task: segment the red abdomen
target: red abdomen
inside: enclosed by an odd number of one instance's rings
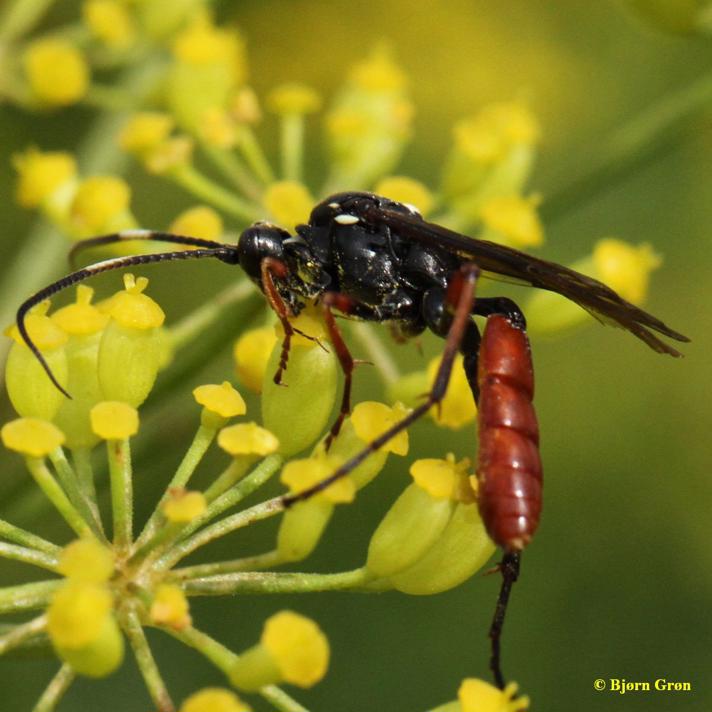
[[[494,315],[487,320],[479,352],[478,379],[480,394],[478,411],[479,444],[477,465],[479,510],[492,541],[508,551],[520,551],[529,543],[539,523],[542,501],[542,470],[538,445],[539,441],[538,425],[532,401],[534,388],[532,363],[529,342],[524,331],[516,327],[504,316]]]

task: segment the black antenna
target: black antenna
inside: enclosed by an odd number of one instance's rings
[[[21,304],[17,312],[16,319],[18,330],[24,342],[38,360],[52,383],[62,394],[71,399],[71,395],[60,384],[55,377],[41,352],[31,339],[25,324],[25,316],[33,307],[55,294],[90,277],[101,273],[133,266],[167,261],[208,258],[236,258],[237,247],[208,241],[200,241],[217,246],[210,249],[200,249],[138,255],[107,259],[80,269],[54,282],[36,293]],[[99,245],[126,239],[120,234],[84,241],[91,242],[102,240]],[[178,242],[182,244],[197,244],[198,238],[193,242],[188,241],[194,238],[182,238],[178,236],[169,236],[177,239],[160,239],[167,242]]]

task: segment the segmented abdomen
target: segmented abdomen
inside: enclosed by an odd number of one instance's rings
[[[530,541],[539,523],[542,501],[542,471],[539,450],[539,436],[537,420],[532,401],[534,392],[533,371],[529,342],[525,332],[512,324],[508,318],[494,314],[487,321],[479,350],[478,381],[480,392],[478,412],[479,444],[477,470],[479,484],[478,495],[479,509],[488,532],[495,543],[509,551],[522,550]]]

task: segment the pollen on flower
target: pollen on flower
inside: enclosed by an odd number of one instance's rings
[[[81,182],[73,199],[70,211],[72,221],[78,230],[83,234],[97,233],[111,229],[112,220],[126,211],[129,206],[131,194],[130,187],[122,178],[115,176],[94,176]]]
[[[82,10],[83,19],[93,35],[110,47],[123,48],[131,44],[135,35],[135,28],[131,17],[125,4],[117,0],[89,0],[84,3]]]
[[[613,238],[599,240],[594,249],[593,258],[598,278],[611,287],[627,300],[637,305],[641,304],[646,298],[650,273],[659,267],[662,263],[662,259],[648,243],[634,246]]]
[[[369,442],[382,434],[400,421],[410,413],[410,409],[406,408],[403,404],[397,403],[392,407],[373,401],[368,401],[357,404],[351,415],[351,421],[358,437],[365,442]],[[408,432],[404,430],[382,446],[381,450],[403,456],[407,455],[409,447]]]
[[[154,623],[167,626],[177,630],[183,629],[191,625],[191,619],[188,600],[180,587],[173,584],[161,584],[156,588],[150,610],[150,617]]]
[[[251,708],[232,692],[228,690],[219,688],[206,688],[195,693],[185,700],[181,706],[178,712],[251,712]]]
[[[50,38],[32,42],[28,47],[23,58],[23,62],[27,78],[31,88],[38,100],[51,106],[65,106],[78,102],[85,94],[89,85],[89,67],[80,50],[69,41],[58,38]]]
[[[309,458],[289,461],[284,467],[280,476],[282,483],[288,486],[291,493],[298,493],[305,490],[330,476],[342,463],[340,459],[322,455]],[[354,501],[356,490],[355,485],[351,477],[345,476],[336,481],[323,491],[318,496],[332,503],[348,503]]]
[[[412,462],[409,471],[417,485],[435,499],[459,499],[464,486],[469,490],[469,485],[465,474],[470,464],[469,460],[465,459],[458,463],[452,454],[448,454],[447,459],[423,459]]]
[[[266,189],[263,199],[264,206],[270,213],[278,224],[291,228],[298,224],[305,223],[308,219],[312,208],[315,202],[307,187],[299,181],[285,180],[273,183]]]
[[[176,488],[169,491],[168,497],[161,507],[166,519],[173,523],[186,523],[192,521],[196,518],[204,513],[207,507],[207,502],[205,497],[201,492],[195,491],[189,491],[182,488]]]
[[[543,227],[537,213],[536,208],[540,201],[539,196],[532,196],[525,198],[515,195],[497,196],[491,198],[482,205],[481,212],[482,220],[487,228],[499,234],[505,243],[518,247],[532,247],[542,245],[544,238]]]
[[[161,326],[165,319],[165,314],[158,304],[152,299],[143,293],[148,285],[148,280],[142,276],[137,279],[131,274],[127,274],[123,276],[125,290],[114,295],[109,301],[108,308],[110,316],[123,326],[141,330],[153,329]]]
[[[33,457],[39,458],[48,455],[64,443],[65,437],[61,430],[50,422],[34,418],[19,418],[4,425],[0,432],[0,436],[5,447],[16,452]]]
[[[509,683],[503,691],[482,680],[473,678],[466,678],[462,683],[458,692],[458,698],[463,712],[520,712],[529,708],[529,700],[527,696],[515,698],[518,687],[515,683]]]
[[[222,417],[227,418],[245,414],[246,412],[246,405],[243,398],[239,393],[228,381],[224,381],[221,385],[209,384],[197,387],[193,391],[193,396],[198,404],[215,413]]]
[[[137,434],[139,426],[139,417],[136,409],[126,403],[115,401],[104,401],[94,406],[90,412],[90,418],[92,430],[99,437],[106,440],[122,440]]]
[[[243,384],[252,391],[257,393],[261,392],[265,373],[269,358],[277,339],[274,327],[263,327],[246,331],[235,343],[233,352],[238,376]]]
[[[438,425],[452,429],[457,430],[474,421],[477,413],[477,409],[468,384],[462,363],[464,358],[459,354],[455,360],[449,384],[445,396],[439,405],[432,408],[430,414]],[[433,383],[440,365],[441,357],[437,357],[429,362],[427,369],[428,383]]]
[[[141,112],[134,115],[123,128],[119,136],[119,143],[122,149],[128,152],[141,155],[153,149],[164,142],[172,132],[175,122],[170,115],[158,112]]]
[[[41,152],[34,148],[29,148],[23,153],[13,155],[13,164],[18,174],[18,182],[16,190],[16,198],[21,207],[30,208],[38,207],[58,190],[74,181],[77,171],[76,162],[73,156],[66,152]]]
[[[224,428],[219,432],[217,440],[219,447],[234,456],[245,455],[256,455],[265,456],[277,451],[279,447],[279,441],[271,432],[253,422],[232,425]]]
[[[112,595],[106,586],[94,583],[69,581],[56,592],[48,609],[48,632],[53,642],[58,646],[64,648],[81,648],[91,643],[99,637],[107,618],[111,613],[113,602]]]
[[[286,681],[301,687],[309,687],[320,681],[327,672],[330,652],[328,640],[316,623],[305,617],[290,611],[283,611],[269,618],[266,622],[261,639],[262,643],[272,656]]]
[[[59,558],[58,571],[72,581],[97,584],[104,583],[110,579],[114,572],[114,559],[110,550],[94,538],[82,538],[72,542],[63,549]]]
[[[101,312],[97,307],[91,304],[94,293],[94,290],[86,285],[78,285],[75,302],[60,309],[52,314],[51,320],[69,335],[86,335],[93,334],[103,329],[109,319],[109,315]]]
[[[399,202],[414,206],[424,216],[428,214],[432,210],[434,203],[434,196],[426,186],[421,182],[406,176],[390,176],[381,179],[376,185],[374,191],[378,194]]]
[[[272,112],[281,115],[288,115],[293,114],[302,115],[317,112],[321,107],[321,98],[317,91],[307,85],[295,82],[281,85],[272,90],[267,97],[267,107]]]

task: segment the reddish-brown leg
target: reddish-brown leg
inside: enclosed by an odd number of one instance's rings
[[[278,385],[282,385],[282,375],[287,366],[292,335],[296,332],[287,318],[292,314],[276,288],[274,278],[285,278],[288,274],[288,266],[276,258],[266,257],[261,261],[261,277],[264,293],[281,324],[284,332],[279,365],[274,377],[274,382]]]
[[[334,439],[338,434],[345,418],[351,413],[351,403],[352,375],[356,364],[343,338],[332,311],[331,306],[345,314],[352,313],[356,303],[347,296],[334,292],[325,293],[322,303],[324,318],[328,333],[344,375],[344,387],[339,414],[325,441],[325,450],[329,449]]]
[[[474,302],[474,290],[479,270],[475,265],[468,263],[461,268],[463,277],[452,324],[449,330],[441,362],[432,388],[425,401],[417,407],[407,416],[369,443],[358,453],[342,465],[329,477],[300,492],[282,497],[283,504],[288,507],[299,501],[305,500],[330,486],[334,482],[347,475],[370,455],[429,411],[432,406],[440,402],[445,395],[454,363]]]

